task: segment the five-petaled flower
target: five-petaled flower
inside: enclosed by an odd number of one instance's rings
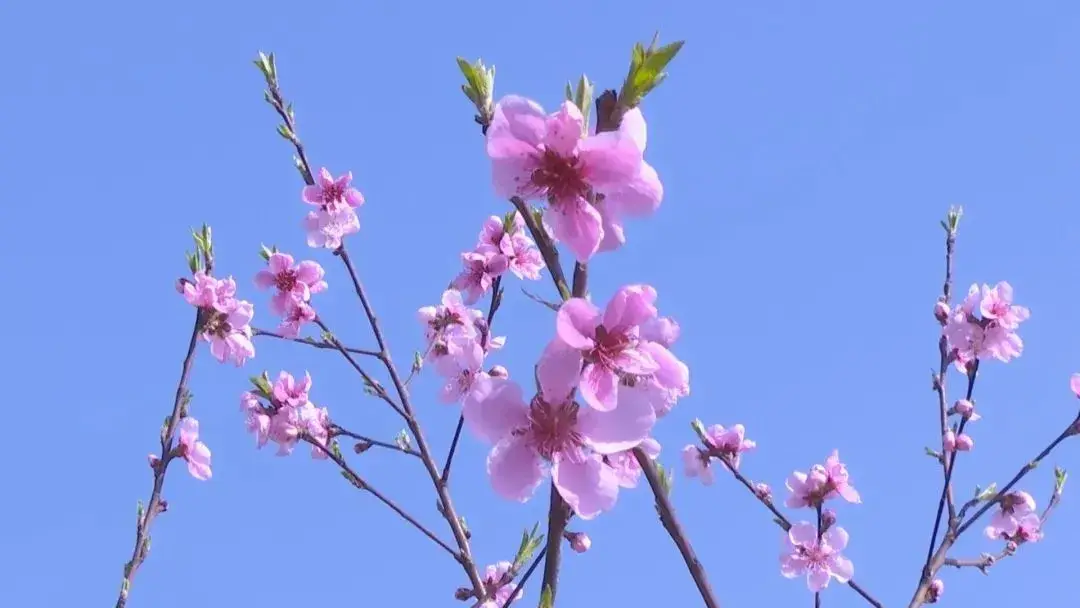
[[[308,303],[312,295],[327,289],[327,282],[323,280],[324,270],[316,261],[305,261],[295,264],[292,256],[284,253],[276,252],[270,255],[267,261],[268,268],[259,271],[255,277],[255,284],[262,289],[276,288],[276,293],[272,296],[270,304],[271,311],[279,315],[284,315],[293,303]]]
[[[200,271],[194,274],[194,282],[183,280],[183,296],[188,303],[199,308],[201,312],[200,337],[210,343],[211,354],[221,363],[231,358],[238,367],[256,354],[251,340],[252,332],[250,325],[254,312],[252,303],[235,298],[236,284],[232,277],[222,280]]]
[[[843,584],[848,582],[854,575],[854,567],[851,561],[841,554],[848,544],[849,534],[841,527],[831,527],[820,538],[815,526],[807,522],[801,522],[792,526],[784,537],[784,549],[780,558],[782,575],[787,578],[795,578],[805,574],[809,589],[815,593],[827,588],[831,577]]]

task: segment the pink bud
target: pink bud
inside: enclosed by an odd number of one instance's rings
[[[489,373],[492,377],[503,378],[508,378],[509,374],[507,368],[501,365],[495,365],[490,369]]]
[[[974,411],[974,404],[970,400],[962,399],[955,402],[954,411],[962,416],[967,417]]]
[[[156,511],[157,514],[165,513],[168,509],[168,502],[162,498],[157,504]]]
[[[950,314],[950,308],[945,302],[937,301],[934,307],[934,316],[940,323],[945,324]]]
[[[955,451],[956,447],[956,435],[952,430],[948,430],[943,436],[943,451],[946,453],[950,453]]]
[[[149,464],[152,469],[156,470],[160,462],[160,458],[156,455],[151,453],[152,454],[148,454],[148,460]]]
[[[955,440],[955,450],[964,452],[969,451],[974,447],[974,440],[967,434],[959,434]]]
[[[935,578],[928,589],[927,597],[926,599],[927,603],[936,603],[940,598],[944,590],[944,585],[943,581]]]
[[[569,542],[572,549],[573,550],[578,553],[585,553],[591,548],[591,540],[588,535],[582,532],[564,532],[564,538]]]
[[[182,277],[177,280],[175,284],[175,288],[178,293],[183,294],[185,289],[185,285],[189,283],[188,279]]]
[[[823,530],[827,530],[833,526],[836,522],[836,515],[834,510],[828,509],[824,509],[822,512],[822,521],[821,525]]]
[[[771,493],[771,489],[769,485],[763,482],[759,482],[754,485],[754,492],[757,497],[761,500],[766,501],[771,501],[772,496]]]
[[[471,599],[474,595],[473,591],[468,588],[463,587],[456,589],[454,597],[459,601],[465,601]]]

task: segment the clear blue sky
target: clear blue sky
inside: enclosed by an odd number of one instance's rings
[[[557,104],[565,81],[584,72],[604,86],[616,86],[624,74],[631,44],[660,29],[663,38],[688,40],[667,81],[644,105],[650,131],[648,158],[666,182],[666,200],[653,221],[631,223],[627,249],[596,260],[591,290],[601,302],[623,282],[650,282],[659,290],[661,310],[680,319],[685,333],[677,351],[693,369],[693,395],[657,428],[669,465],[692,436],[689,420],[746,424],[760,451],[744,460],[745,473],[781,489],[784,477],[839,448],[863,497],[863,506],[839,506],[858,580],[892,607],[908,601],[926,545],[939,474],[921,448],[938,440],[928,371],[935,363],[936,328],[930,313],[942,276],[940,218],[951,203],[966,205],[958,256],[958,283],[1009,280],[1034,316],[1021,330],[1028,350],[1015,363],[986,365],[976,393],[985,419],[974,427],[976,452],[962,462],[958,491],[1009,477],[1075,414],[1067,376],[1080,368],[1076,326],[1080,104],[1080,7],[1071,2],[827,3],[570,3],[182,2],[36,2],[0,5],[2,248],[13,284],[0,309],[7,320],[5,486],[0,507],[0,604],[16,606],[110,605],[133,542],[136,499],[148,496],[151,477],[145,459],[171,401],[192,315],[172,286],[183,272],[189,225],[213,224],[221,271],[234,274],[257,307],[256,323],[271,325],[265,298],[251,285],[262,241],[304,255],[299,181],[250,61],[257,50],[273,50],[314,164],[353,171],[368,200],[352,248],[402,360],[421,342],[413,311],[436,300],[487,215],[507,209],[492,193],[488,163],[453,61],[458,54],[496,64],[498,89]],[[258,357],[243,371],[213,363],[204,346],[196,363],[193,410],[214,453],[215,479],[198,483],[178,467],[166,483],[171,509],[155,525],[152,554],[136,581],[132,607],[351,605],[453,606],[453,590],[466,582],[453,563],[324,463],[255,450],[237,407],[248,373],[312,370],[315,400],[349,427],[389,438],[400,428],[389,411],[361,394],[352,372],[339,357],[296,346],[258,341]],[[560,595],[566,606],[699,606],[689,577],[642,491],[623,494],[616,512],[588,524],[594,550],[567,556]],[[732,481],[705,488],[679,476],[673,499],[725,606],[801,606],[811,601],[803,583],[778,575],[779,534],[765,511]],[[949,606],[1059,603],[1080,541],[1080,511],[1073,487],[1042,542],[983,577],[974,572],[947,572]],[[462,446],[453,486],[459,508],[473,525],[475,554],[486,563],[510,557],[521,529],[544,516],[546,497],[521,506],[496,499],[483,476],[485,445],[469,437]],[[498,360],[523,376],[554,328],[548,314],[512,286],[498,324],[510,343]],[[428,481],[412,462],[372,450],[356,464],[370,479],[441,531]],[[363,319],[335,259],[319,252],[330,273],[321,313],[350,343],[368,344]],[[418,383],[422,418],[437,452],[445,450],[457,413],[437,403],[431,377]],[[824,598],[829,608],[862,605],[850,590],[836,586]],[[1051,462],[1080,468],[1080,449],[1068,443]],[[1045,503],[1050,467],[1037,472],[1029,488]],[[963,556],[992,547],[973,538]]]

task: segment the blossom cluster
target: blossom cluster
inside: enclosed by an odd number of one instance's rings
[[[1038,542],[1042,537],[1042,521],[1036,509],[1036,503],[1034,499],[1029,493],[1022,491],[1007,493],[998,499],[999,508],[992,517],[990,523],[985,529],[986,536],[993,540],[1007,540],[1009,552],[1015,551],[1016,547],[1026,542]]]
[[[315,261],[303,261],[297,264],[291,255],[274,251],[266,255],[267,268],[259,271],[255,277],[255,283],[261,289],[268,289],[272,288],[276,290],[270,301],[270,310],[283,318],[279,326],[279,332],[286,337],[294,338],[298,336],[303,325],[314,320],[317,314],[310,303],[312,295],[322,292],[327,288],[323,268]]]
[[[297,380],[289,373],[282,370],[270,389],[244,392],[241,396],[241,409],[245,415],[247,430],[255,435],[257,444],[260,448],[270,442],[278,444],[277,455],[283,456],[291,454],[300,439],[308,439],[319,445],[312,447],[312,457],[319,459],[326,458],[331,426],[328,410],[324,407],[318,407],[310,401],[309,395],[312,383],[310,375],[305,373],[303,380]]]
[[[301,193],[303,201],[318,208],[309,212],[304,221],[308,245],[314,248],[323,248],[335,250],[341,247],[344,237],[359,232],[360,225],[356,209],[364,204],[364,197],[359,191],[351,186],[353,177],[351,171],[335,179],[326,168],[322,168],[315,178],[315,184],[306,186]]]
[[[453,281],[452,286],[463,294],[465,304],[472,305],[491,289],[495,279],[501,276],[508,270],[521,279],[538,280],[544,265],[543,259],[532,238],[527,234],[524,221],[516,210],[510,212],[504,217],[492,216],[485,221],[474,249],[462,253],[463,270]]]
[[[471,388],[477,379],[492,374],[506,376],[504,368],[496,367],[489,371],[482,370],[486,355],[491,351],[501,348],[505,343],[505,337],[490,336],[486,320],[480,310],[469,308],[464,304],[461,292],[450,288],[443,293],[440,305],[421,307],[416,315],[424,327],[426,346],[426,359],[434,364],[436,371],[445,381],[439,397],[443,403],[454,403],[460,400]]]
[[[943,334],[948,342],[951,356],[959,370],[966,374],[972,362],[989,357],[1006,363],[1022,354],[1023,342],[1017,332],[1021,323],[1031,316],[1028,308],[1013,304],[1013,289],[1008,282],[1000,282],[994,286],[972,284],[966,297],[959,306],[951,310],[945,302],[938,301],[934,313],[943,325]]]
[[[188,303],[200,309],[201,313],[200,337],[209,343],[211,353],[220,363],[231,359],[239,367],[255,355],[250,324],[254,313],[253,304],[236,298],[236,282],[231,278],[219,279],[199,270],[193,275],[194,281],[182,278],[179,283],[179,290]]]
[[[472,433],[494,444],[488,460],[488,471],[495,491],[509,500],[527,501],[548,472],[561,496],[578,516],[587,520],[614,507],[620,487],[635,487],[641,471],[632,450],[639,447],[652,458],[659,454],[660,445],[649,437],[658,416],[668,411],[678,397],[689,393],[689,369],[667,349],[677,336],[674,322],[661,319],[655,306],[656,291],[648,285],[631,285],[619,289],[602,312],[586,299],[574,298],[563,304],[557,315],[555,337],[548,343],[535,369],[536,393],[527,400],[520,385],[506,377],[479,377],[463,402],[463,416]]]

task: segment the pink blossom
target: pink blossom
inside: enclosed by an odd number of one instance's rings
[[[661,389],[688,390],[688,369],[665,346],[640,338],[640,326],[658,315],[655,307],[656,291],[648,285],[631,285],[619,289],[602,312],[587,299],[573,298],[563,304],[557,315],[557,337],[549,344],[541,361],[538,372],[550,385],[565,386],[569,391],[579,385],[584,402],[600,411],[610,411],[618,406],[619,385],[625,380],[655,380]]]
[[[1029,493],[1022,491],[1016,491],[1003,496],[998,502],[1000,509],[995,512],[991,519],[990,523],[985,529],[986,536],[991,539],[1010,539],[1017,535],[1021,519],[1030,514],[1034,514],[1036,510],[1036,501]]]
[[[540,276],[540,272],[545,266],[541,253],[527,232],[524,221],[516,210],[507,215],[507,219],[492,215],[485,221],[478,240],[478,247],[486,245],[496,248],[508,261],[509,270],[521,279],[537,280]]]
[[[952,430],[947,430],[943,437],[943,450],[946,454],[959,451],[964,452],[969,451],[973,448],[974,442],[970,436],[964,433],[958,435]]]
[[[827,478],[827,486],[832,490],[824,497],[827,500],[838,495],[848,502],[856,504],[861,503],[861,498],[859,494],[851,484],[846,466],[839,460],[838,450],[834,450],[826,460],[825,467]]]
[[[663,187],[655,169],[642,159],[638,176],[614,188],[603,191],[604,197],[596,204],[603,220],[604,236],[599,251],[610,251],[616,249],[625,243],[623,217],[644,217],[650,215],[660,206],[663,196]],[[620,124],[619,132],[625,136],[633,139],[643,154],[646,146],[647,136],[646,123],[639,108],[635,108],[625,113]]]
[[[580,532],[564,532],[564,537],[570,545],[573,551],[580,553],[586,553],[591,547],[591,539],[586,533]]]
[[[464,294],[464,303],[469,306],[477,301],[491,289],[495,278],[505,272],[508,267],[508,258],[500,253],[495,247],[488,245],[481,245],[474,251],[466,252],[461,255],[464,267],[463,271],[453,280],[453,287]]]
[[[274,253],[269,256],[267,269],[259,271],[255,277],[255,284],[262,289],[276,287],[277,291],[271,299],[270,308],[276,315],[284,314],[292,302],[308,302],[312,294],[319,293],[327,288],[327,283],[323,280],[324,270],[316,261],[304,261],[295,265],[292,256],[282,253]]]
[[[443,292],[440,306],[424,306],[418,310],[418,318],[425,326],[425,337],[431,346],[440,339],[459,335],[475,339],[480,335],[477,324],[483,321],[484,316],[481,311],[468,308],[464,304],[461,292],[455,289],[450,289]]]
[[[501,561],[495,564],[487,566],[484,572],[482,581],[488,599],[477,606],[477,608],[502,608],[514,593],[515,585],[511,576],[512,564],[507,561]],[[523,594],[523,586],[514,597],[515,601],[519,600]]]
[[[816,593],[826,588],[832,578],[845,585],[854,575],[854,567],[851,561],[841,554],[848,544],[849,534],[841,527],[833,527],[826,531],[820,540],[815,526],[807,522],[801,522],[792,526],[784,538],[784,548],[780,558],[782,575],[789,580],[805,574],[809,590]]]
[[[1016,331],[1021,323],[1031,317],[1028,308],[1012,304],[1012,289],[1007,282],[1000,282],[995,287],[972,285],[965,300],[950,313],[943,330],[960,371],[966,371],[966,366],[974,360],[990,357],[1006,362],[1021,355],[1024,345]],[[975,315],[981,313],[981,317]]]
[[[295,338],[300,335],[302,327],[306,324],[312,322],[316,319],[317,315],[316,311],[307,302],[289,302],[278,328],[279,333],[288,338]]]
[[[1075,395],[1080,399],[1080,373],[1073,373],[1070,378],[1070,388]]]
[[[536,102],[517,96],[506,96],[496,104],[492,121],[487,133],[487,151],[493,163],[493,182],[498,195],[507,198],[517,196],[526,199],[547,199],[550,212],[544,215],[551,226],[553,236],[568,245],[578,261],[585,262],[598,250],[604,238],[604,223],[596,204],[599,194],[613,193],[617,198],[638,179],[644,180],[642,150],[630,131],[637,125],[632,121],[626,130],[585,136],[585,118],[572,102],[564,102],[558,111],[548,116]]]
[[[284,371],[280,371],[278,379],[273,383],[272,390],[274,399],[280,404],[287,407],[298,407],[309,401],[309,393],[312,383],[311,375],[307,372],[302,380],[296,381],[293,375]]]
[[[311,247],[335,250],[341,247],[344,237],[357,233],[360,228],[359,218],[355,211],[350,207],[345,206],[334,210],[327,208],[309,212],[304,221],[304,227],[307,233],[307,244]]]
[[[257,394],[250,392],[244,393],[241,398],[241,408],[245,415],[245,424],[248,430],[256,435],[257,444],[260,448],[271,440],[278,445],[278,455],[289,455],[303,436],[323,447],[312,446],[312,458],[326,459],[325,449],[330,438],[331,421],[327,409],[315,406],[309,399],[309,392],[312,384],[310,375],[306,374],[303,380],[298,381],[289,373],[281,372],[273,385],[270,404],[264,405]]]
[[[756,442],[745,438],[745,427],[741,424],[736,424],[729,429],[717,424],[709,427],[706,432],[710,449],[713,455],[720,458],[735,470],[739,468],[742,453],[756,449]]]
[[[787,480],[787,487],[791,492],[786,502],[788,508],[816,507],[833,498],[840,497],[851,503],[861,503],[861,497],[851,484],[850,477],[845,465],[839,460],[838,451],[834,450],[826,460],[825,465],[814,465],[808,473],[794,472]]]
[[[711,467],[711,457],[708,452],[693,444],[683,447],[682,456],[684,468],[684,474],[690,478],[699,478],[704,485],[709,486],[714,482],[714,473]]]
[[[1017,532],[1010,540],[1018,544],[1022,544],[1028,542],[1038,542],[1044,537],[1041,528],[1042,522],[1038,514],[1034,513],[1029,513],[1018,519]]]
[[[506,499],[527,501],[543,478],[548,467],[556,488],[577,515],[587,520],[615,506],[619,489],[619,480],[610,467],[604,464],[602,457],[636,447],[647,437],[655,421],[655,414],[647,400],[628,394],[623,395],[625,402],[618,409],[607,412],[581,407],[565,392],[560,400],[548,400],[544,388],[526,405],[520,387],[511,380],[487,377],[478,379],[464,402],[463,413],[467,425],[478,436],[495,444],[488,459],[488,470],[494,490]]]
[[[243,393],[241,397],[241,410],[245,415],[245,425],[248,431],[252,433],[256,436],[257,447],[261,448],[268,442],[271,417],[263,407],[254,393],[249,391]]]
[[[1013,291],[1010,284],[1003,281],[991,288],[987,285],[983,285],[981,291],[980,311],[984,319],[995,321],[1001,326],[1007,329],[1014,329],[1030,317],[1030,311],[1025,307],[1013,305]]]
[[[211,464],[211,451],[203,442],[199,441],[199,424],[197,420],[191,417],[186,417],[181,420],[179,426],[180,448],[180,455],[186,460],[189,473],[198,480],[208,480],[212,477]]]
[[[316,185],[305,186],[302,192],[302,199],[309,204],[316,205],[332,210],[337,210],[343,207],[355,208],[364,204],[364,198],[361,193],[350,185],[353,178],[351,171],[335,179],[326,168],[322,168],[316,177]]]
[[[207,274],[203,271],[199,271],[194,274],[194,283],[183,279],[183,286],[181,293],[189,304],[198,308],[214,308],[219,299],[219,292],[221,288],[221,281]]]
[[[235,299],[236,287],[235,282],[231,277],[223,280],[199,272],[195,274],[195,283],[185,283],[184,296],[186,301],[202,310],[202,322],[200,337],[210,343],[211,355],[222,362],[231,359],[239,366],[255,355],[254,347],[251,341],[252,331],[249,323],[253,317],[253,306],[249,302]]]
[[[760,499],[767,502],[771,502],[772,498],[772,491],[770,486],[763,482],[759,482],[754,485],[753,492]]]
[[[468,392],[476,380],[488,374],[482,370],[484,359],[484,351],[479,342],[471,338],[458,335],[446,341],[446,354],[436,359],[435,364],[436,371],[447,381],[440,392],[440,400],[444,403],[454,403],[461,400]]]
[[[642,471],[639,463],[632,450],[625,450],[616,453],[604,456],[604,462],[612,469],[616,476],[621,488],[637,488]],[[652,460],[657,459],[661,451],[661,443],[650,437],[646,437],[638,447]]]

